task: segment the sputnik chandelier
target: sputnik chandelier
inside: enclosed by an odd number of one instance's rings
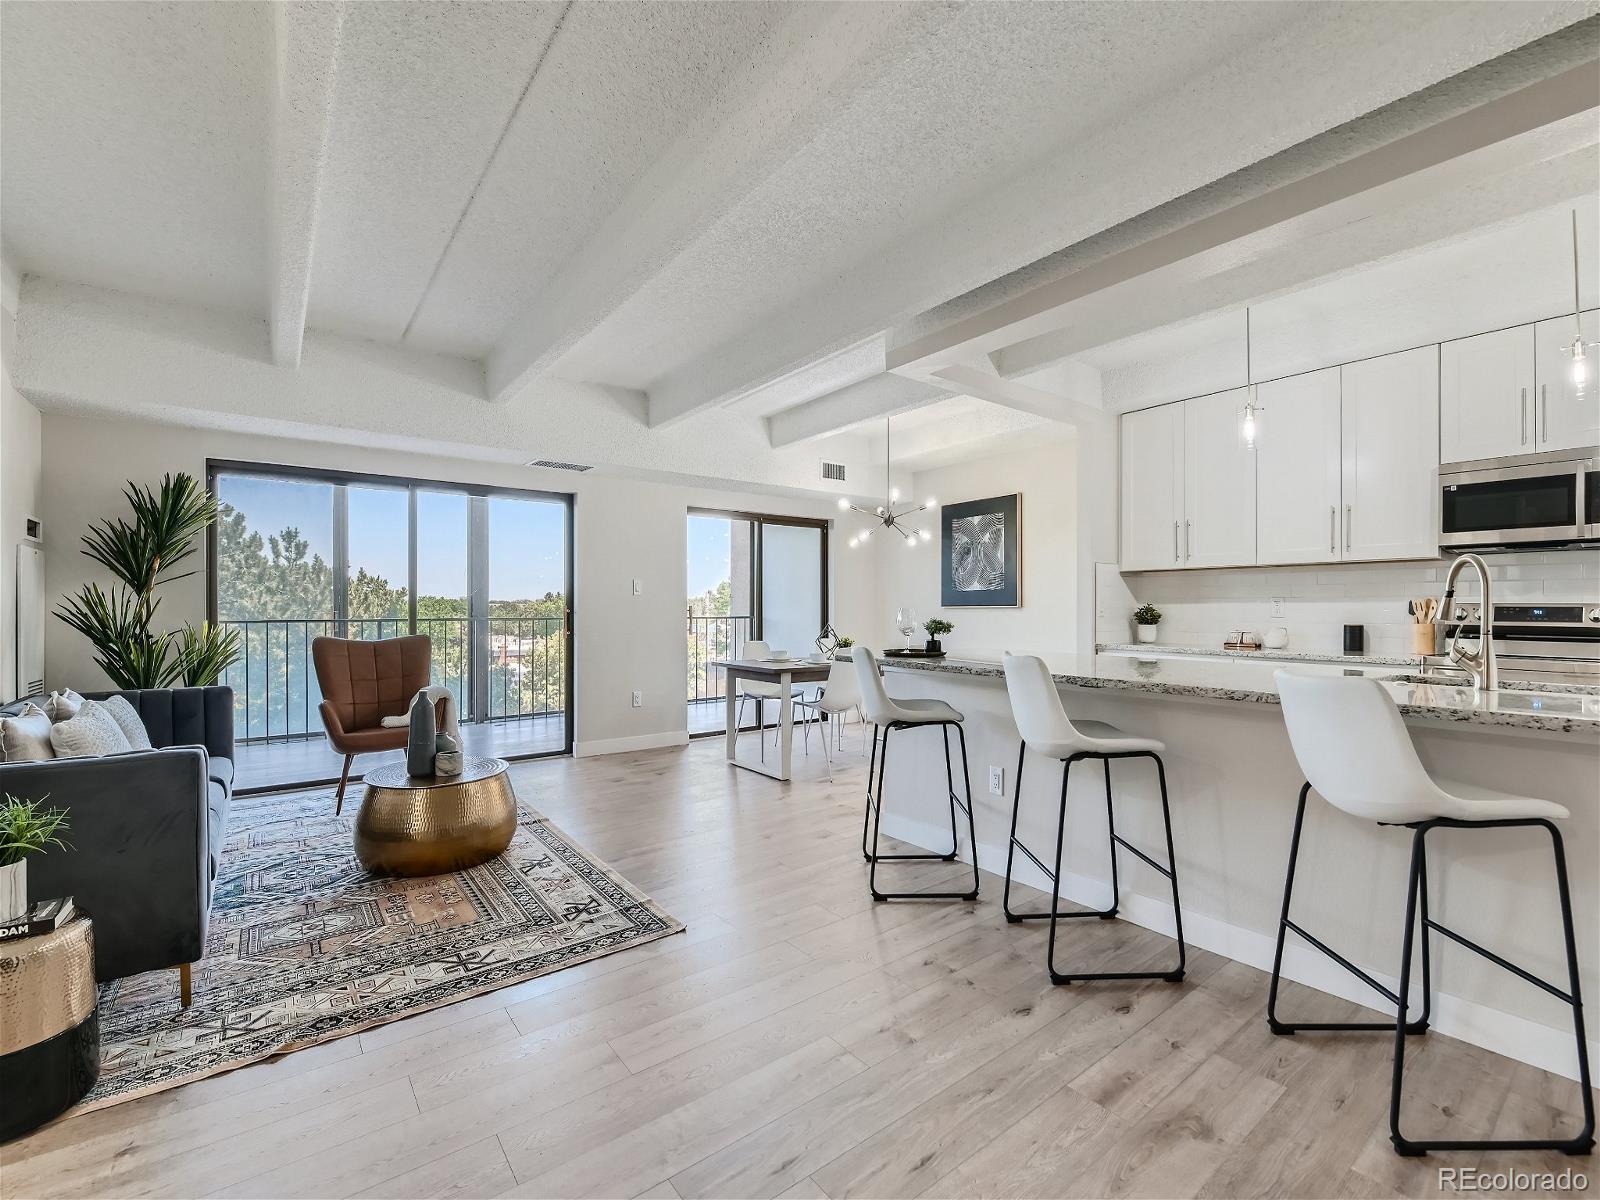
[[[936,500],[932,496],[920,505],[909,505],[897,508],[900,497],[899,490],[891,485],[889,419],[885,419],[885,502],[871,509],[850,502],[847,497],[841,496],[838,501],[840,511],[855,511],[873,519],[884,528],[900,535],[908,547],[916,547],[919,542],[930,542],[932,536],[930,530],[914,528],[905,523],[909,516],[935,508]],[[849,547],[854,548],[867,542],[877,527],[870,526],[849,540]]]

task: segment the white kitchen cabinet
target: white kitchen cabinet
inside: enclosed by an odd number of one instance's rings
[[[1582,313],[1582,336],[1587,349],[1586,381],[1580,389],[1572,384],[1570,348],[1578,327],[1571,315],[1540,322],[1535,327],[1537,405],[1534,420],[1538,452],[1600,446],[1600,352],[1594,344],[1600,340],[1600,310]]]
[[[1330,368],[1258,385],[1257,398],[1261,411],[1256,442],[1256,560],[1263,565],[1334,561],[1342,556],[1342,530],[1340,409],[1341,405],[1340,368]],[[1432,472],[1433,440],[1425,447]]]
[[[1172,569],[1182,565],[1181,529],[1184,499],[1184,404],[1174,404],[1124,414],[1121,420],[1121,568],[1126,571]]]
[[[1341,366],[1342,509],[1339,547],[1344,560],[1368,560],[1432,558],[1438,556],[1438,467],[1440,347],[1429,346]]]
[[[1244,442],[1242,412],[1247,396],[1246,388],[1183,402],[1185,453],[1183,475],[1184,494],[1183,561],[1184,567],[1218,567],[1252,565],[1256,563],[1256,481],[1254,453]]]
[[[1535,347],[1533,326],[1520,326],[1442,344],[1440,362],[1440,463],[1451,463],[1535,452]]]

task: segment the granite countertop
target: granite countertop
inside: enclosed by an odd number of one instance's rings
[[[1109,644],[1097,644],[1096,650],[1101,653],[1175,656],[1196,655],[1238,658],[1279,662],[1337,662],[1358,665],[1378,665],[1419,667],[1425,660],[1421,655],[1397,656],[1347,655],[1335,653],[1291,650],[1286,648],[1254,650],[1225,649],[1220,647],[1189,647],[1154,643],[1136,644]]]
[[[1467,687],[1408,679],[1403,666],[1338,665],[1309,662],[1296,670],[1363,675],[1380,680],[1395,699],[1403,716],[1409,719],[1600,737],[1600,688],[1572,686],[1538,691],[1506,688],[1482,695]],[[1236,661],[1184,661],[1180,658],[1141,659],[1119,654],[1099,654],[1088,658],[1048,654],[1045,658],[1057,685],[1260,704],[1277,704],[1279,699],[1273,675],[1279,664],[1252,656]],[[947,658],[940,660],[885,659],[886,669],[920,671],[984,678],[1003,678],[1003,667],[995,660]]]

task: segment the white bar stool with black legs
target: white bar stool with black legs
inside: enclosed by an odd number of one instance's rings
[[[1417,1157],[1431,1150],[1557,1150],[1571,1155],[1590,1154],[1594,1145],[1595,1117],[1563,839],[1552,821],[1568,818],[1569,810],[1553,802],[1430,777],[1422,765],[1394,701],[1376,679],[1278,672],[1275,676],[1292,747],[1307,781],[1299,790],[1268,1001],[1268,1021],[1273,1033],[1291,1035],[1299,1031],[1390,1030],[1395,1042],[1390,1109],[1390,1136],[1397,1153]],[[1430,1008],[1429,934],[1431,930],[1476,953],[1572,1007],[1584,1124],[1572,1139],[1412,1140],[1400,1131],[1405,1038],[1426,1032]],[[1429,916],[1425,838],[1435,828],[1486,830],[1540,828],[1551,837],[1569,977],[1567,992],[1451,930]],[[1390,991],[1290,919],[1290,906],[1308,793],[1313,787],[1332,805],[1355,817],[1413,831],[1398,991]],[[1394,1022],[1305,1023],[1280,1021],[1276,1012],[1285,934],[1292,931],[1396,1005]],[[1423,997],[1420,1018],[1408,1021],[1414,940],[1420,917]]]
[[[977,900],[979,888],[975,832],[965,738],[962,726],[963,715],[944,701],[932,699],[893,699],[888,696],[875,654],[859,644],[852,651],[865,717],[874,728],[863,829],[863,858],[870,864],[869,888],[874,901],[948,899]],[[878,849],[890,733],[933,727],[941,729],[951,818],[952,848],[948,853],[883,854]],[[912,861],[956,861],[959,849],[957,808],[966,812],[973,859],[971,889],[958,892],[929,892],[883,893],[876,887],[876,869],[881,862]],[[953,727],[960,741],[965,798],[956,796],[948,731]],[[872,832],[868,847],[868,826]]]
[[[1127,735],[1105,722],[1070,720],[1046,664],[1038,657],[1006,654],[1004,668],[1014,719],[1022,738],[1014,784],[1013,815],[1008,849],[1003,907],[1007,921],[1050,920],[1047,965],[1053,982],[1150,979],[1178,982],[1184,978],[1186,962],[1170,812],[1160,741]],[[1167,971],[1073,972],[1058,970],[1055,959],[1058,923],[1062,919],[1094,917],[1110,921],[1118,914],[1117,847],[1125,849],[1170,881],[1178,949],[1177,966]],[[1103,762],[1111,868],[1112,901],[1106,910],[1062,911],[1058,908],[1070,774],[1073,764],[1090,760]],[[1147,757],[1156,763],[1168,856],[1164,866],[1116,833],[1111,775],[1111,761]],[[1028,750],[1063,763],[1054,871],[1048,867],[1016,836],[1024,759]],[[1015,850],[1020,849],[1051,882],[1050,911],[1014,913],[1008,904]]]

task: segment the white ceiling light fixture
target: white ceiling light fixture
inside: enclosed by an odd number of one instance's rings
[[[1576,396],[1582,397],[1588,377],[1588,365],[1582,331],[1581,306],[1579,286],[1578,215],[1575,208],[1572,212],[1572,238],[1575,336],[1569,349],[1571,359],[1570,376]]]
[[[899,489],[890,485],[890,420],[885,418],[885,503],[870,509],[853,503],[846,497],[841,496],[838,501],[840,511],[855,511],[876,520],[879,525],[902,536],[905,545],[913,549],[919,544],[931,541],[931,531],[910,527],[905,520],[910,516],[936,507],[936,499],[931,496],[920,505],[896,508],[900,496]],[[870,526],[849,540],[849,547],[855,548],[866,542],[875,530],[876,526]]]
[[[1258,417],[1263,410],[1257,402],[1256,388],[1253,382],[1251,347],[1251,331],[1250,310],[1247,306],[1245,315],[1246,319],[1246,352],[1247,398],[1242,414],[1242,433],[1246,447],[1252,450],[1255,448],[1258,430]]]

